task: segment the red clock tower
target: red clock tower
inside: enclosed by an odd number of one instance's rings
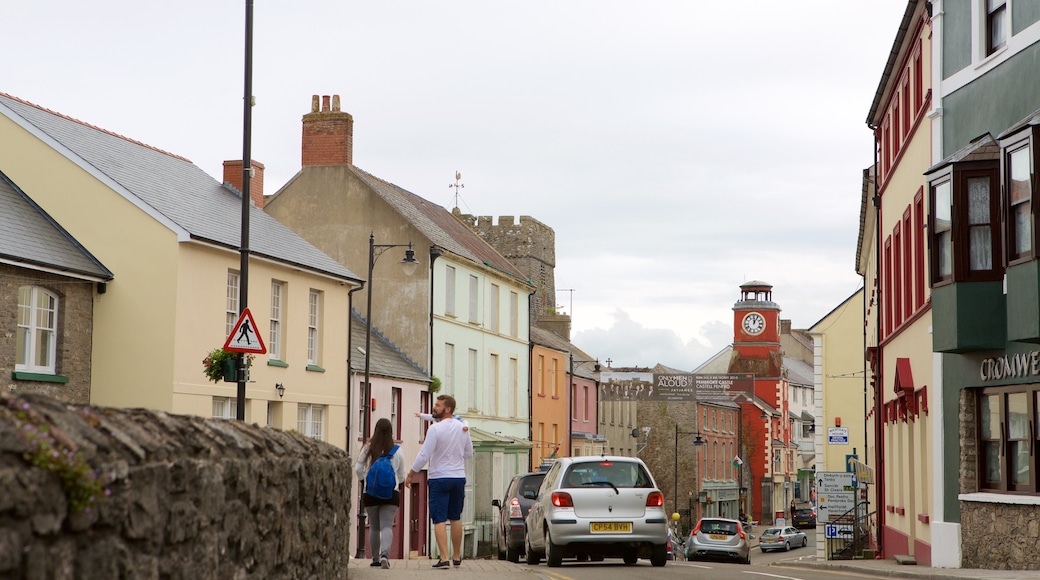
[[[786,491],[790,476],[787,458],[790,437],[787,392],[780,341],[780,307],[772,301],[772,285],[761,281],[751,281],[741,285],[741,299],[734,304],[734,337],[728,373],[750,373],[754,374],[753,401],[745,399],[740,401],[742,421],[741,432],[746,438],[747,467],[751,477],[744,480],[750,489],[750,515],[759,521],[770,522],[783,515],[788,497]]]

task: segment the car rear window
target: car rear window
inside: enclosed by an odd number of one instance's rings
[[[813,513],[812,509],[806,508],[804,509],[798,509],[795,511],[795,515],[798,516],[811,516]]]
[[[778,528],[767,528],[763,533],[763,535],[779,535],[780,533],[780,529]]]
[[[734,535],[738,533],[737,527],[737,523],[723,520],[702,520],[700,529],[702,533],[715,534],[721,534]]]
[[[597,462],[584,462],[573,464],[569,469],[563,480],[563,487],[570,488],[600,486],[608,486],[633,488],[654,488],[651,478],[642,465],[638,463],[625,461],[599,461]]]
[[[539,489],[544,478],[545,474],[541,474],[523,478],[520,482],[518,490],[519,497],[532,498],[536,497]]]

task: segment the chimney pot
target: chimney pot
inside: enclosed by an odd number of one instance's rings
[[[322,112],[329,112],[330,110],[330,96],[326,95],[325,94],[322,98]]]
[[[313,95],[312,98],[311,113],[315,113],[319,112],[319,96],[317,95]]]
[[[340,104],[340,95],[332,95],[332,112],[340,112],[341,109]]]

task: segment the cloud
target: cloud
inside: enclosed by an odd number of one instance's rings
[[[578,332],[573,337],[572,342],[604,364],[609,357],[612,367],[637,366],[652,366],[658,363],[682,370],[691,370],[732,341],[732,326],[729,322],[713,321],[700,327],[700,336],[684,341],[674,330],[666,328],[650,328],[637,321],[628,312],[617,308],[612,314],[613,324],[608,328],[594,328]]]

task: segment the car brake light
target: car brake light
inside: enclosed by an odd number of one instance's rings
[[[697,524],[694,528],[690,533],[691,537],[694,536],[700,532],[701,523],[699,520]]]
[[[510,506],[509,510],[510,518],[522,518],[522,512],[520,503],[517,498],[513,498],[510,502]]]
[[[742,539],[746,540],[747,538],[746,532],[744,531],[743,526],[738,525],[738,532]]]
[[[613,462],[608,461],[604,461],[599,463],[599,465],[603,467],[608,467],[613,466]]]
[[[645,507],[662,507],[664,502],[662,492],[654,491],[649,494],[646,501]]]
[[[552,503],[555,507],[574,507],[572,498],[570,494],[565,492],[553,492],[551,497]]]

